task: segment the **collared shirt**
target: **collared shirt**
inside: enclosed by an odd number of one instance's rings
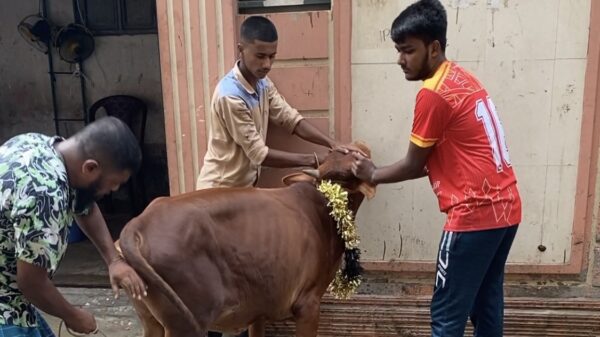
[[[63,139],[59,137],[50,137],[39,134],[31,133],[14,137],[0,147],[0,325],[11,325],[25,327],[37,327],[36,311],[19,290],[17,283],[17,261],[20,260],[45,269],[49,277],[53,276],[66,250],[68,229],[73,221],[75,205],[75,191],[69,187],[66,168],[61,155],[54,149],[54,144]]]
[[[204,159],[204,163],[197,181],[197,189],[216,187],[244,187],[253,186],[258,179],[260,166],[267,155],[269,148],[265,145],[269,120],[285,129],[291,134],[302,117],[297,110],[293,109],[278,92],[273,83],[266,77],[257,82],[256,88],[252,87],[241,73],[237,63],[234,68],[219,82],[212,99],[211,110],[210,131],[207,152]]]

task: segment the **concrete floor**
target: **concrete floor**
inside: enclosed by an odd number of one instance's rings
[[[115,301],[109,282],[107,269],[95,247],[88,239],[81,242],[69,244],[66,254],[61,263],[53,280],[70,303],[86,309],[94,314],[100,331],[109,337],[142,337],[142,331],[138,318],[126,295],[122,291],[120,298]],[[112,235],[115,239],[130,215],[110,215],[104,214]],[[60,319],[50,316],[44,315],[58,337],[71,336],[64,328],[59,336]]]
[[[106,266],[96,249],[90,241],[86,241],[69,244],[66,254],[61,263],[52,281],[59,286],[86,287],[109,287],[108,271]]]
[[[89,311],[95,316],[98,327],[103,334],[109,337],[142,337],[142,330],[138,319],[133,308],[130,304],[127,296],[121,296],[119,299],[115,300],[111,290],[98,288],[60,288],[60,290],[70,303],[83,308]],[[63,328],[61,335],[59,335],[59,329],[60,319],[51,316],[44,315],[57,337],[61,337],[72,336]],[[101,333],[95,336],[102,336]]]

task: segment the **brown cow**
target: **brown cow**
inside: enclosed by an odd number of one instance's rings
[[[265,322],[292,319],[296,322],[296,336],[317,336],[321,298],[339,268],[345,245],[337,233],[336,224],[329,214],[326,198],[315,188],[317,179],[301,173],[284,178],[289,187],[273,189],[243,188],[209,189],[156,200],[139,216],[128,223],[120,236],[120,245],[124,257],[148,283],[148,297],[133,301],[143,325],[145,337],[190,337],[205,336],[207,330],[238,332],[249,326],[251,337],[264,336]],[[349,207],[355,214],[365,195],[372,196],[374,189],[357,180],[351,173],[352,155],[333,151],[312,175],[338,182],[349,191]],[[367,155],[369,150],[358,144]]]

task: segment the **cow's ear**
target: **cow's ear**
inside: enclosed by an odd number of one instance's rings
[[[282,182],[287,186],[299,182],[306,182],[315,183],[316,179],[304,173],[300,172],[296,173],[293,173],[282,178]]]
[[[358,140],[351,144],[362,152],[369,158],[371,158],[371,151],[369,147],[365,142]]]
[[[358,187],[358,191],[359,191],[369,199],[372,199],[375,195],[376,191],[376,187],[373,185],[369,184],[365,182],[362,182]]]

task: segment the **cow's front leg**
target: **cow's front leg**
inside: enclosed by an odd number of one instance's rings
[[[265,337],[265,318],[261,318],[257,320],[250,326],[249,331],[249,337]]]
[[[296,337],[316,337],[319,323],[320,307],[320,298],[312,298],[305,301],[300,301],[295,305],[293,310],[296,323]]]

